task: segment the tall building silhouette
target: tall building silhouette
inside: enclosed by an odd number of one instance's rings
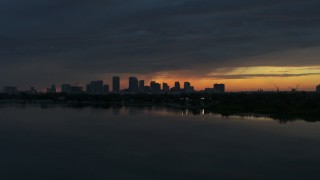
[[[163,92],[168,93],[170,90],[169,85],[167,83],[163,83],[162,88]]]
[[[86,92],[89,94],[102,94],[103,92],[103,87],[104,85],[102,80],[97,80],[99,81],[91,81],[88,85],[87,83]]]
[[[161,84],[158,83],[154,81],[151,81],[150,86],[151,93],[159,93],[161,90]]]
[[[129,77],[129,91],[132,92],[138,92],[139,87],[138,83],[138,79],[135,77]]]
[[[180,90],[181,89],[180,84],[180,82],[175,82],[174,88],[177,90]]]
[[[194,92],[194,87],[190,85],[192,84],[189,82],[184,82],[184,92],[186,93],[190,93]]]
[[[184,90],[187,91],[191,88],[191,83],[189,82],[184,82]]]
[[[173,93],[180,93],[181,91],[180,82],[175,82],[174,85],[175,86],[171,88],[170,91]]]
[[[113,91],[115,93],[121,92],[120,91],[120,77],[118,76],[114,76],[112,79],[112,83],[113,87],[112,85]]]
[[[145,81],[144,80],[140,80],[139,83],[139,90],[140,92],[144,92],[145,90]]]
[[[320,86],[319,84],[316,88],[316,92],[320,93]]]
[[[222,93],[226,92],[225,91],[225,84],[214,84],[214,89],[219,92]]]

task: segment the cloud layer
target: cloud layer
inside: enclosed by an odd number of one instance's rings
[[[4,84],[13,83],[18,84],[28,81],[32,83],[41,84],[48,82],[55,82],[85,80],[103,77],[106,74],[151,74],[156,72],[193,69],[194,73],[200,76],[205,76],[217,68],[245,66],[307,66],[320,65],[316,58],[300,59],[290,57],[278,60],[262,58],[254,58],[276,53],[306,49],[311,49],[320,46],[320,1],[316,0],[222,0],[122,0],[80,0],[76,1],[66,0],[1,0],[0,5],[0,19],[2,26],[0,30],[0,81]]]

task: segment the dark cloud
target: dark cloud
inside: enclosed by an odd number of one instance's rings
[[[124,73],[145,74],[162,71],[182,70],[193,68],[196,73],[205,76],[207,72],[215,68],[234,66],[248,66],[252,64],[256,66],[285,65],[297,66],[302,65],[319,65],[319,61],[282,59],[276,62],[257,59],[252,60],[252,57],[265,55],[276,52],[316,47],[320,45],[320,0],[231,0],[227,1],[221,0],[121,0],[80,0],[76,1],[66,0],[1,0],[0,5],[0,20],[2,25],[0,29],[0,79],[2,83],[14,82],[19,83],[29,81],[36,83],[84,80],[90,78],[99,78],[105,73]]]

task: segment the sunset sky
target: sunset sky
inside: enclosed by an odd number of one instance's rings
[[[198,90],[207,87],[211,87],[215,83],[225,83],[227,91],[257,90],[261,88],[265,90],[275,90],[275,84],[283,91],[300,84],[301,90],[315,90],[315,86],[320,83],[320,0],[314,0],[130,0],[1,0],[0,5],[0,87],[8,85],[24,88],[31,86],[41,89],[48,87],[52,84],[71,83],[79,82],[83,87],[88,81],[101,79],[110,84],[113,75],[120,75],[123,80],[123,88],[127,87],[127,77],[134,76],[148,81],[168,82],[172,86],[175,81],[190,81]]]

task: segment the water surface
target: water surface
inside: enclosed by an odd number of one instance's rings
[[[0,105],[0,112],[1,168],[0,179],[110,179],[166,179],[309,179],[319,179],[320,155],[320,123],[313,123],[302,121],[289,122],[284,124],[270,118],[258,117],[240,117],[236,116],[226,117],[201,111],[195,115],[189,110],[172,109],[163,107],[146,107],[74,108],[59,106],[48,107],[44,108],[39,105]]]

